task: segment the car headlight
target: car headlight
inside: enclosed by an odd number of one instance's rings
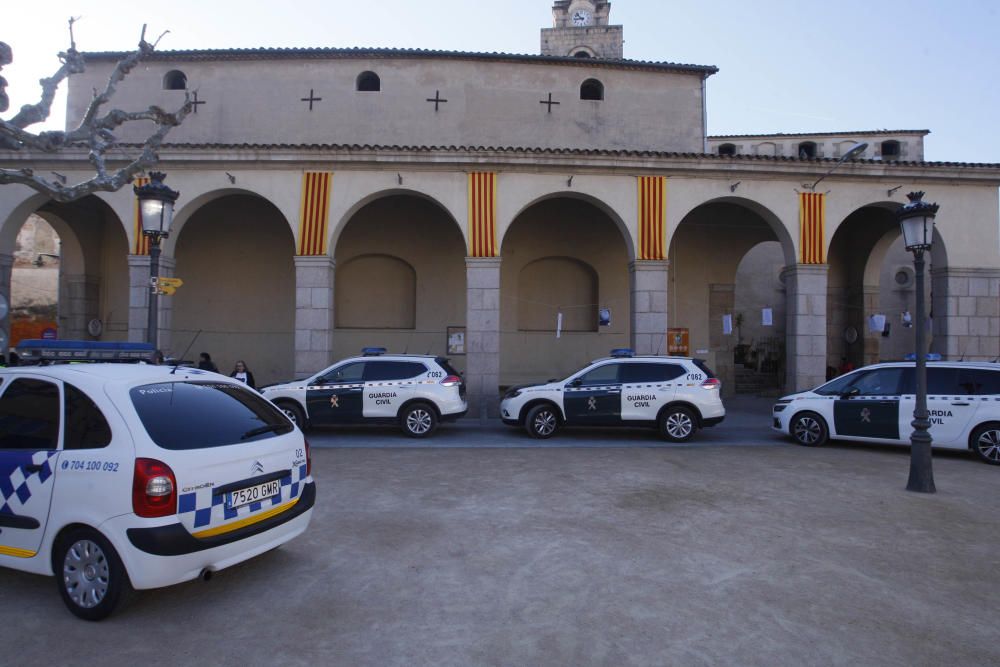
[[[512,390],[504,394],[503,398],[504,400],[511,399],[517,397],[521,395],[521,390]]]

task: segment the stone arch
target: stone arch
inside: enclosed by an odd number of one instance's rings
[[[237,359],[245,360],[258,383],[274,382],[293,375],[296,297],[295,240],[285,216],[276,205],[254,193],[213,191],[194,198],[185,209],[183,219],[175,228],[161,263],[161,275],[174,275],[185,282],[175,295],[161,299],[160,308],[165,322],[160,332],[160,345],[166,353],[181,355],[197,334],[197,341],[189,354],[209,352],[221,371],[228,373]]]
[[[847,357],[856,367],[900,356],[912,346],[912,331],[901,327],[901,319],[897,316],[904,310],[913,311],[913,296],[912,289],[901,291],[891,284],[885,284],[888,275],[887,262],[893,266],[912,266],[912,255],[902,247],[900,228],[895,214],[902,205],[892,201],[874,201],[856,208],[838,222],[831,237],[827,259],[829,268],[827,310],[828,334],[827,365],[837,367],[841,358]],[[929,312],[931,300],[930,270],[947,268],[947,244],[937,229],[934,244],[929,255],[925,283],[925,303]],[[869,330],[868,317],[876,313],[887,314],[888,336]],[[843,334],[848,326],[858,331],[858,343],[848,344]]]
[[[95,318],[101,320],[104,328],[98,338],[109,340],[125,340],[128,334],[129,275],[127,261],[128,240],[121,221],[108,202],[100,197],[92,195],[67,203],[56,202],[39,193],[33,193],[17,204],[5,220],[0,235],[0,247],[5,254],[13,253],[18,233],[30,214],[35,213],[51,225],[60,238],[60,254],[58,324],[60,337],[93,339],[87,332],[87,323]]]
[[[732,196],[724,196],[703,201],[693,206],[680,217],[681,223],[672,229],[668,229],[666,242],[668,248],[672,246],[674,236],[680,226],[695,211],[702,207],[718,203],[735,205],[748,210],[765,222],[781,245],[786,265],[791,265],[797,263],[797,256],[796,245],[787,226],[781,220],[775,213],[766,206],[754,200],[742,197]]]
[[[632,251],[631,237],[624,231],[624,224],[608,207],[592,197],[573,192],[547,194],[535,198],[521,209],[504,231],[501,241],[500,281],[500,386],[565,376],[593,358],[606,355],[611,348],[630,346],[632,309],[629,265]],[[608,308],[612,314],[610,326],[598,328],[596,318],[598,308]],[[563,330],[556,336],[556,317],[560,309],[564,314]],[[524,327],[520,322],[527,317],[536,326]],[[521,279],[529,279],[532,285],[522,286]],[[566,317],[572,311],[571,321]]]
[[[281,216],[291,233],[295,235],[295,229],[276,203],[255,191],[246,188],[230,187],[212,190],[201,193],[188,200],[181,199],[181,205],[175,212],[170,236],[162,242],[162,248],[164,255],[173,256],[177,242],[185,226],[192,216],[196,214],[209,204],[224,197],[238,196],[247,196],[265,202],[268,207],[273,209]],[[133,243],[136,239],[130,239]]]
[[[337,224],[330,251],[335,261],[333,358],[348,356],[367,346],[383,346],[394,352],[414,352],[447,355],[447,328],[464,326],[466,319],[466,244],[464,235],[451,212],[432,197],[412,190],[398,189],[362,197]],[[380,300],[389,297],[404,304],[401,312],[390,318]],[[348,294],[353,301],[345,312],[340,303]],[[464,371],[465,357],[457,357],[454,364]],[[381,272],[380,266],[392,274]]]
[[[760,308],[773,306],[782,295],[780,286],[772,285],[773,289],[755,292],[741,304],[746,313],[736,313],[736,276],[742,262],[755,247],[766,242],[776,242],[777,263],[783,266],[796,263],[795,246],[788,229],[774,212],[759,202],[742,197],[726,196],[703,201],[691,207],[669,233],[668,242],[670,264],[667,301],[670,305],[670,326],[688,329],[692,354],[697,350],[703,350],[722,380],[724,391],[728,395],[735,391],[738,372],[750,361],[744,354],[753,347],[752,341],[744,338],[738,316],[760,320]],[[774,344],[778,349],[768,353],[770,365],[766,379],[773,384],[781,382],[784,360],[783,345]],[[733,317],[733,330],[729,335],[722,329],[725,314]],[[774,279],[768,267],[768,279]]]
[[[358,213],[367,206],[381,199],[399,196],[410,196],[430,203],[444,212],[462,236],[467,248],[468,242],[465,228],[459,221],[454,211],[449,208],[438,195],[411,188],[397,187],[372,191],[359,197],[344,210],[335,220],[331,218],[329,231],[328,252],[333,256],[345,228]]]
[[[538,196],[528,201],[519,208],[511,218],[511,222],[505,228],[497,230],[499,246],[502,250],[510,230],[514,223],[528,210],[546,201],[563,198],[580,201],[592,206],[608,217],[613,223],[624,241],[629,262],[636,258],[635,241],[624,219],[614,208],[604,201],[596,197],[581,192],[569,190],[561,191],[554,191]]]
[[[584,59],[598,58],[596,51],[590,47],[585,45],[577,45],[568,50],[567,56]]]

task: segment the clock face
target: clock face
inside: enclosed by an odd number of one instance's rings
[[[572,17],[572,21],[575,26],[586,26],[591,25],[592,19],[592,14],[587,10],[582,9],[574,11]]]

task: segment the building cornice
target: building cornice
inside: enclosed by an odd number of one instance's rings
[[[618,172],[701,177],[751,177],[808,181],[828,172],[839,160],[832,158],[805,158],[642,151],[506,147],[247,144],[168,144],[160,149],[161,167],[212,168],[228,165],[238,169],[243,163],[259,170],[360,168],[364,169],[405,168],[437,170],[492,169],[503,171],[517,171],[558,169],[567,173],[599,173]],[[844,162],[828,180],[876,179],[945,180],[967,183],[972,181],[1000,186],[1000,164],[863,160]],[[51,168],[62,170],[89,169],[88,153],[85,148],[72,147],[55,154],[0,151],[0,166],[12,168],[27,164],[39,172]],[[126,152],[135,145],[122,145]]]
[[[156,51],[143,58],[143,62],[197,62],[287,60],[357,60],[380,59],[449,60],[501,62],[521,64],[552,65],[597,68],[655,71],[691,74],[706,77],[718,72],[718,68],[713,66],[621,59],[583,59],[565,56],[549,56],[526,54],[490,53],[419,49],[366,48],[260,48]],[[85,52],[84,57],[91,62],[116,62],[129,54],[122,52]]]

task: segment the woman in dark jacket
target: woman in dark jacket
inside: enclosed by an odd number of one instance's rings
[[[230,376],[231,377],[244,382],[252,389],[256,389],[256,387],[253,375],[247,367],[243,360],[236,361],[234,369]]]

